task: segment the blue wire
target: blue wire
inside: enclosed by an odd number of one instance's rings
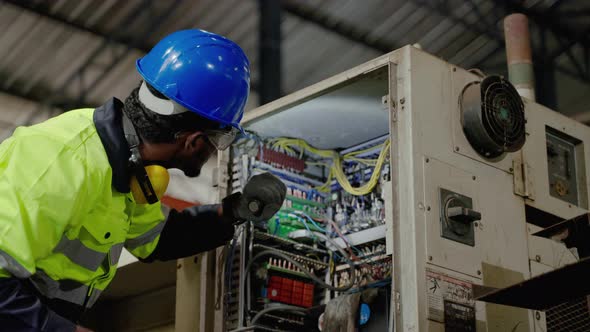
[[[362,256],[364,254],[361,250],[356,247],[352,245],[350,245],[351,248],[356,251],[356,254]]]
[[[273,233],[273,235],[276,235],[278,232],[278,230],[280,226],[280,218],[277,216],[276,215],[275,222],[275,229]]]
[[[302,222],[303,224],[307,230],[311,235],[315,240],[315,235],[313,233],[310,229],[305,220],[306,219],[301,218],[297,216],[296,215],[297,220]]]
[[[313,225],[324,233],[327,233],[327,231],[322,227],[315,222],[310,216],[305,213],[301,211],[297,211],[295,212],[301,214],[305,217],[310,221]]]
[[[303,212],[299,211],[297,211],[295,212],[303,215],[317,228],[323,232],[323,233],[328,234],[327,230],[326,230],[320,226],[308,215]],[[356,247],[352,245],[349,246],[355,251],[357,255],[361,255],[361,257],[364,253],[361,250]],[[310,231],[305,221],[306,220],[302,220],[308,231]],[[332,233],[330,237],[333,237],[334,233],[333,235]],[[336,254],[335,251],[334,254]]]
[[[311,217],[303,212],[299,211],[297,211],[295,212],[301,214],[304,216],[317,228],[323,232],[323,233],[328,234],[328,231],[323,228],[316,223]],[[361,255],[361,257],[364,253],[361,250],[356,247],[352,245],[349,246],[355,251],[357,255]],[[333,233],[333,234],[329,234],[331,238],[336,233]],[[307,224],[306,227],[307,229]]]
[[[263,160],[263,154],[264,156],[263,147],[263,141],[259,136],[243,131],[245,132],[241,132],[238,138],[239,139],[244,138],[252,140],[256,142],[259,146],[260,155],[260,159]]]
[[[290,177],[289,176],[282,173],[278,172],[274,170],[269,169],[257,168],[258,169],[261,171],[266,172],[268,172],[280,178],[282,178],[288,180],[288,181],[303,185],[307,185],[308,183],[300,179],[298,179]]]

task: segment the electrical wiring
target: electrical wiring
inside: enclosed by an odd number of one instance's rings
[[[287,178],[291,180],[300,181],[307,183],[318,185],[322,183],[314,179],[302,177],[301,175],[297,174],[284,170],[276,168],[271,166],[255,163],[255,167],[253,167],[253,170],[257,170],[263,172],[269,172],[277,175],[283,178]]]
[[[270,312],[277,311],[289,311],[298,314],[303,314],[308,311],[304,308],[288,305],[281,305],[279,306],[275,306],[263,309],[254,316],[251,321],[249,326],[244,327],[232,330],[229,332],[235,332],[250,331],[256,329],[261,329],[267,331],[280,331],[284,332],[284,330],[280,330],[267,327],[260,325],[256,325],[256,322],[264,315]]]
[[[382,149],[379,155],[379,157],[375,166],[375,170],[372,174],[371,177],[367,183],[360,187],[352,187],[347,177],[342,170],[341,162],[341,158],[338,157],[334,159],[334,165],[331,167],[334,171],[334,175],[339,183],[345,191],[358,196],[369,194],[373,189],[378,182],[379,181],[380,171],[384,163],[389,150],[390,145],[390,141],[387,140]]]
[[[261,157],[262,159],[263,157],[264,150],[263,152],[264,140],[258,134],[252,131],[246,130],[244,130],[236,141],[235,145],[237,145],[243,144],[244,143],[240,143],[245,140],[247,142],[244,144],[246,147],[246,151],[248,152],[254,149],[254,148],[258,149]],[[255,142],[254,146],[250,147],[247,147],[248,142]]]
[[[346,244],[350,254],[352,255],[351,248],[352,247],[348,241],[348,240],[343,234],[340,230],[338,226],[334,221],[330,220],[328,220],[328,221],[333,228],[336,233],[343,241]]]
[[[237,246],[237,242],[244,230],[245,226],[241,224],[238,228],[229,244],[224,248],[225,250],[230,249],[229,255],[225,259],[224,257],[225,263],[225,273],[222,274],[226,276],[224,281],[225,283],[224,288],[227,290],[231,289],[231,277],[233,266],[234,258]],[[219,297],[217,301],[220,301]],[[216,305],[217,308],[217,302]]]
[[[341,292],[345,291],[353,287],[356,281],[354,272],[355,270],[354,264],[347,258],[345,253],[343,253],[344,259],[350,267],[351,277],[350,282],[348,285],[341,287],[335,287],[326,283],[308,270],[304,265],[294,259],[290,256],[276,251],[268,250],[264,250],[253,256],[246,267],[245,272],[243,279],[244,284],[247,284],[247,280],[249,276],[251,268],[254,262],[261,258],[271,256],[275,256],[281,258],[290,262],[291,263],[321,287],[331,290]],[[336,246],[336,248],[342,252],[340,247]]]
[[[376,166],[378,159],[366,159],[354,157],[349,157],[344,161],[352,161],[370,166]]]
[[[292,254],[281,247],[250,247],[250,258],[240,278],[240,285],[247,287],[264,287],[268,281],[261,281],[264,275],[257,273],[263,271],[264,258],[278,258],[292,265],[310,279],[319,288],[323,288],[339,293],[357,289],[367,282],[379,279],[384,274],[383,269],[367,259],[368,246],[356,248],[339,228],[339,224],[346,233],[366,227],[364,223],[357,225],[356,221],[366,218],[370,226],[375,221],[373,211],[365,207],[375,202],[374,198],[359,198],[353,196],[364,196],[373,192],[380,193],[376,188],[385,173],[389,171],[387,163],[391,145],[389,137],[385,135],[347,149],[330,150],[315,148],[302,139],[292,138],[274,138],[266,139],[257,146],[266,151],[272,150],[291,156],[297,156],[305,161],[306,167],[314,166],[301,173],[281,164],[268,163],[272,168],[264,169],[264,161],[252,161],[252,173],[259,171],[269,171],[276,174],[291,187],[290,182],[299,190],[314,198],[320,190],[325,200],[322,205],[314,204],[314,208],[300,207],[306,202],[296,200],[284,206],[284,213],[288,214],[288,225],[299,229],[293,238],[298,239],[305,237],[317,248],[325,248],[330,261],[316,262],[305,260],[303,255]],[[356,201],[354,219],[356,227],[343,226],[348,218],[342,219],[343,223],[336,223],[328,218],[314,220],[309,214],[314,215],[318,210],[330,217],[331,211],[326,212],[328,208],[336,208],[329,204],[340,204],[353,207],[349,201]],[[257,320],[266,313],[259,312],[251,322],[249,327],[232,331],[248,331],[250,327],[256,328]],[[260,297],[250,298],[248,308],[261,305]],[[275,224],[274,235],[278,235],[277,230],[281,221],[274,220]],[[342,195],[333,195],[335,186],[337,191],[343,191]],[[349,207],[343,212],[351,214],[351,208]],[[307,213],[297,210],[306,208]],[[266,316],[261,323],[266,324]],[[358,205],[361,212],[356,213]],[[246,148],[253,147],[251,142]],[[383,284],[375,283],[375,287]],[[267,303],[270,298],[264,298]],[[234,254],[228,250],[228,254]]]
[[[392,283],[391,278],[386,279],[382,280],[376,282],[370,283],[366,285],[359,287],[355,289],[352,289],[346,292],[347,293],[351,294],[359,292],[361,292],[366,289],[375,288],[380,288],[391,284]]]
[[[317,162],[307,161],[306,163],[307,165],[318,166],[330,167],[330,164],[329,164],[325,162]]]
[[[326,182],[320,186],[316,187],[317,190],[323,192],[330,192],[331,190],[331,184],[333,177],[333,172],[332,167],[330,167],[328,176]]]
[[[350,258],[355,261],[359,261],[361,266],[370,267],[370,264],[361,261],[364,260],[352,252],[353,249],[358,255],[360,253],[362,256],[362,251],[354,246],[350,244],[350,243],[340,230],[337,224],[331,220],[328,221],[334,229],[336,233],[343,241],[347,246],[349,253]],[[320,237],[326,240],[331,243],[334,248],[340,249],[340,246],[328,237]]]
[[[224,279],[224,274],[219,274],[217,278],[217,284],[216,289],[217,291],[215,303],[215,309],[218,310],[221,308],[221,303],[223,294],[222,289],[222,284],[225,280]],[[221,252],[220,256],[218,258],[217,267],[218,271],[222,271],[222,269],[225,269],[227,262],[226,258],[227,254],[228,247],[232,245],[229,244],[225,246]]]
[[[291,154],[295,155],[299,154],[296,151],[289,146],[283,143],[284,142],[280,139],[282,138],[273,138],[268,141],[271,146],[277,148],[275,147],[279,147]]]
[[[314,238],[314,232],[312,232],[307,224],[306,220],[292,213],[289,213],[288,216],[296,217],[294,218],[299,221],[303,224],[310,235]]]
[[[263,309],[254,316],[251,321],[251,325],[253,325],[265,314],[275,311],[291,311],[297,313],[306,312],[307,310],[300,307],[288,305],[279,305],[281,306],[276,306]]]
[[[364,262],[362,262],[362,258],[359,257],[350,250],[355,250],[357,254],[362,254],[362,251],[354,246],[350,245],[350,243],[346,240],[344,236],[338,236],[343,239],[347,245],[347,249],[349,250],[349,256],[352,261],[357,261],[361,263],[355,265],[360,265],[366,267],[370,267],[370,265]],[[333,248],[335,248],[341,252],[342,252],[340,245],[335,242],[329,237],[325,235],[317,233],[316,236],[322,239],[331,244]],[[346,264],[349,264],[348,260]],[[332,248],[327,248],[330,249]]]
[[[368,152],[380,147],[382,148],[385,143],[384,141],[384,143],[374,146],[365,149],[353,151],[345,154],[343,156],[344,159],[347,159],[347,157],[351,157]]]
[[[387,138],[384,143],[360,150],[347,153],[342,156],[337,152],[333,150],[319,149],[309,145],[304,139],[290,138],[275,138],[265,141],[272,147],[293,155],[299,154],[301,159],[304,153],[308,152],[315,155],[332,160],[332,165],[321,162],[310,162],[309,165],[317,165],[329,167],[329,173],[326,182],[316,187],[320,192],[329,192],[331,188],[331,182],[335,178],[342,188],[353,195],[360,196],[370,193],[379,181],[380,172],[389,151],[390,142]],[[359,187],[353,187],[344,173],[342,169],[342,162],[355,162],[376,168],[368,182]],[[377,148],[381,148],[378,159],[359,158],[358,155],[371,151]],[[262,152],[264,142],[257,134],[248,132],[244,136],[257,142]]]
[[[329,220],[329,221],[335,230],[337,234],[344,242],[349,250],[349,254],[351,255],[351,258],[359,260],[361,259],[351,252],[350,249],[354,250],[357,254],[363,252],[354,246],[350,245],[350,244],[346,238],[342,233],[338,227],[333,221]],[[327,234],[329,232],[319,225],[308,215],[301,211],[293,211],[297,214],[301,214],[307,218],[313,225],[323,233]],[[310,229],[305,220],[297,218],[297,220],[301,221],[304,225],[307,230],[315,240],[316,236]],[[327,240],[330,238],[328,237],[321,237],[322,239]],[[333,246],[337,246],[337,243],[332,242]]]
[[[303,215],[307,220],[311,222],[313,226],[314,226],[318,229],[322,231],[323,233],[327,233],[327,232],[323,227],[319,225],[308,215],[302,211],[295,210],[294,213]]]
[[[313,303],[318,303],[320,288],[332,290],[324,295],[327,299],[342,293],[359,291],[368,288],[385,286],[385,282],[366,283],[381,279],[386,270],[365,257],[371,245],[358,244],[348,239],[349,233],[367,226],[359,222],[356,228],[347,226],[346,222],[352,220],[357,221],[367,217],[370,226],[374,220],[370,208],[375,201],[373,196],[361,198],[355,196],[375,192],[375,197],[380,198],[379,182],[389,170],[387,163],[390,147],[390,140],[383,136],[376,140],[350,149],[356,149],[377,143],[382,143],[360,150],[346,153],[329,150],[316,149],[299,139],[270,139],[256,145],[251,143],[239,148],[238,153],[250,148],[247,173],[248,177],[260,171],[274,171],[260,167],[267,163],[253,158],[256,148],[272,149],[286,154],[304,156],[307,167],[304,172],[298,172],[280,164],[267,164],[283,171],[274,173],[293,190],[303,191],[290,196],[293,204],[286,204],[280,216],[286,225],[299,229],[294,239],[318,249],[319,257],[306,259],[310,252],[294,246],[287,249],[284,241],[280,242],[273,237],[246,237],[241,241],[232,241],[226,252],[226,271],[233,271],[231,258],[240,253],[240,243],[244,246],[251,245],[246,249],[246,266],[241,265],[238,285],[244,288],[243,294],[234,294],[240,301],[237,306],[241,316],[238,327],[230,332],[259,330],[264,331],[277,331],[281,328],[300,330],[296,321],[275,323],[278,317],[269,312],[262,312],[268,303],[281,302],[263,292],[272,286],[269,276],[281,275],[289,271],[265,271],[271,267],[265,264],[269,257],[284,260],[309,278],[306,282],[315,284]],[[343,213],[349,214],[349,218],[331,220],[338,203],[343,207]],[[294,198],[316,197],[318,191],[322,191],[320,204],[312,204]],[[268,225],[275,223],[275,229],[266,230],[277,237],[281,220],[271,220]],[[315,180],[317,184],[296,177],[297,175]],[[352,215],[353,205],[363,211]],[[290,228],[284,227],[279,235],[286,237],[285,231]],[[266,247],[256,247],[257,241],[262,241]],[[225,283],[235,286],[227,276]],[[272,307],[273,311],[287,308]],[[333,194],[335,186],[338,191],[337,195]],[[255,317],[249,320],[243,316]],[[265,229],[255,229],[259,233]],[[304,312],[303,308],[294,307]]]
[[[249,326],[240,328],[229,331],[232,332],[238,332],[251,331],[256,329],[260,329],[265,331],[278,332],[284,332],[286,331],[267,327],[260,325],[251,325]]]
[[[318,149],[309,145],[306,141],[302,139],[288,138],[276,138],[271,140],[271,142],[275,141],[274,142],[273,146],[280,147],[286,150],[290,149],[293,151],[292,147],[297,147],[300,151],[300,156],[302,157],[304,152],[308,151],[313,154],[324,157],[329,158],[333,158],[337,152],[330,150]]]
[[[328,150],[315,148],[308,144],[305,140],[292,138],[277,138],[269,140],[274,148],[280,148],[286,151],[296,152],[293,150],[298,148],[301,158],[306,151],[312,154],[332,160],[332,164],[329,169],[329,174],[325,183],[317,187],[318,190],[324,192],[330,191],[331,179],[335,178],[343,189],[353,195],[360,196],[370,193],[379,181],[380,172],[388,154],[390,146],[390,141],[388,138],[383,144],[348,153],[343,156],[333,150]],[[375,167],[375,171],[372,174],[368,182],[359,187],[353,187],[344,173],[342,169],[342,161],[351,161]],[[374,150],[380,146],[381,150],[377,159],[368,159],[356,157],[358,155],[369,151]]]
[[[279,231],[280,223],[280,219],[281,218],[277,217],[275,219],[275,228],[273,234],[273,235],[277,235],[278,231]]]
[[[312,231],[307,224],[306,220],[299,217],[295,216],[297,220],[303,223],[310,237],[314,240],[318,238],[320,238],[326,241],[331,240],[326,236],[322,234]],[[319,229],[322,233],[326,233],[327,234],[328,232],[320,226],[315,223],[312,218],[306,215],[308,219],[312,222],[315,227]],[[361,252],[361,251],[353,246],[352,247],[357,253]],[[330,241],[328,242],[331,242],[332,246],[338,245],[334,242]],[[332,250],[327,246],[322,246],[327,250]],[[359,258],[350,252],[348,253],[353,256],[357,259]],[[304,214],[303,212],[298,211],[294,211],[295,213],[299,213]]]

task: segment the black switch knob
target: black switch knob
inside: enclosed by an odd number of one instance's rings
[[[454,221],[463,223],[467,224],[472,223],[476,221],[481,220],[481,213],[477,212],[472,209],[460,206],[453,207],[449,207],[447,210],[447,217]]]

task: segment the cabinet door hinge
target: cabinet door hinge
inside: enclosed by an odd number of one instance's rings
[[[515,194],[529,199],[534,200],[534,191],[532,175],[532,170],[531,166],[527,163],[519,160],[513,160],[513,164],[512,171],[513,175],[514,191]]]

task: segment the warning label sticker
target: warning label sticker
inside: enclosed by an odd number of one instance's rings
[[[475,332],[476,330],[475,310],[473,306],[464,305],[452,302],[453,301],[444,301],[445,320],[444,324],[445,328],[445,331],[460,332]]]
[[[428,312],[428,319],[444,323],[445,321],[445,315],[449,320],[450,316],[445,314],[445,309],[449,310],[449,303],[453,303],[459,305],[463,310],[461,312],[469,314],[463,315],[463,319],[473,317],[473,324],[475,324],[475,303],[473,296],[472,284],[470,282],[458,279],[430,269],[426,269],[426,273]],[[455,309],[460,308],[457,305]]]

